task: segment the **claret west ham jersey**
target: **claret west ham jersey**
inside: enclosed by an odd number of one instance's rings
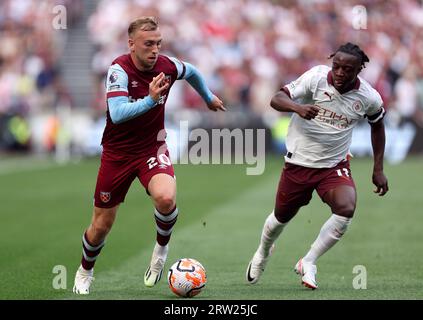
[[[127,96],[130,103],[149,95],[149,82],[163,71],[165,78],[169,83],[168,89],[162,93],[161,97],[156,106],[145,113],[134,118],[118,124],[113,123],[107,109],[107,121],[102,140],[103,150],[103,156],[109,159],[122,159],[135,156],[141,156],[148,153],[163,144],[163,133],[158,140],[158,135],[164,128],[165,104],[171,87],[177,78],[184,76],[179,74],[176,66],[172,59],[163,55],[159,55],[158,59],[153,69],[149,71],[139,71],[135,66],[129,53],[121,56],[114,60],[108,72],[106,86],[107,98],[119,96]]]
[[[313,119],[307,121],[294,112],[292,116],[288,130],[286,142],[288,153],[285,157],[286,162],[313,168],[332,168],[347,157],[351,143],[353,129],[362,118],[367,117],[370,122],[376,122],[384,116],[383,102],[379,94],[370,84],[360,77],[353,89],[343,94],[339,93],[333,86],[331,68],[322,64],[309,70],[296,80],[285,86],[283,90],[289,94],[292,99],[302,104],[311,104],[320,107],[318,115]]]

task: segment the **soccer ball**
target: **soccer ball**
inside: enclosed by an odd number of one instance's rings
[[[205,286],[207,281],[206,272],[204,268],[201,263],[194,259],[190,258],[182,258],[175,262],[170,268],[168,274],[168,283],[171,290],[177,295],[181,297],[193,297],[199,294]]]

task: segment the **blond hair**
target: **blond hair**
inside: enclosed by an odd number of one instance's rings
[[[136,31],[140,30],[145,31],[153,31],[157,29],[158,27],[158,21],[156,17],[152,16],[143,16],[131,22],[128,28],[128,37],[132,37]]]

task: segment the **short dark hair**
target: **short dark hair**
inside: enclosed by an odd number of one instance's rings
[[[340,46],[336,51],[329,56],[329,59],[333,58],[337,52],[342,52],[353,55],[359,59],[361,68],[365,68],[365,63],[370,61],[366,53],[357,45],[349,42],[345,44]]]

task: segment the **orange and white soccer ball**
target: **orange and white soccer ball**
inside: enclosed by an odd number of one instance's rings
[[[205,286],[207,282],[207,278],[205,269],[201,263],[194,259],[190,258],[182,258],[175,262],[170,268],[168,274],[168,283],[171,290],[177,295],[181,297],[193,297],[201,292]]]

